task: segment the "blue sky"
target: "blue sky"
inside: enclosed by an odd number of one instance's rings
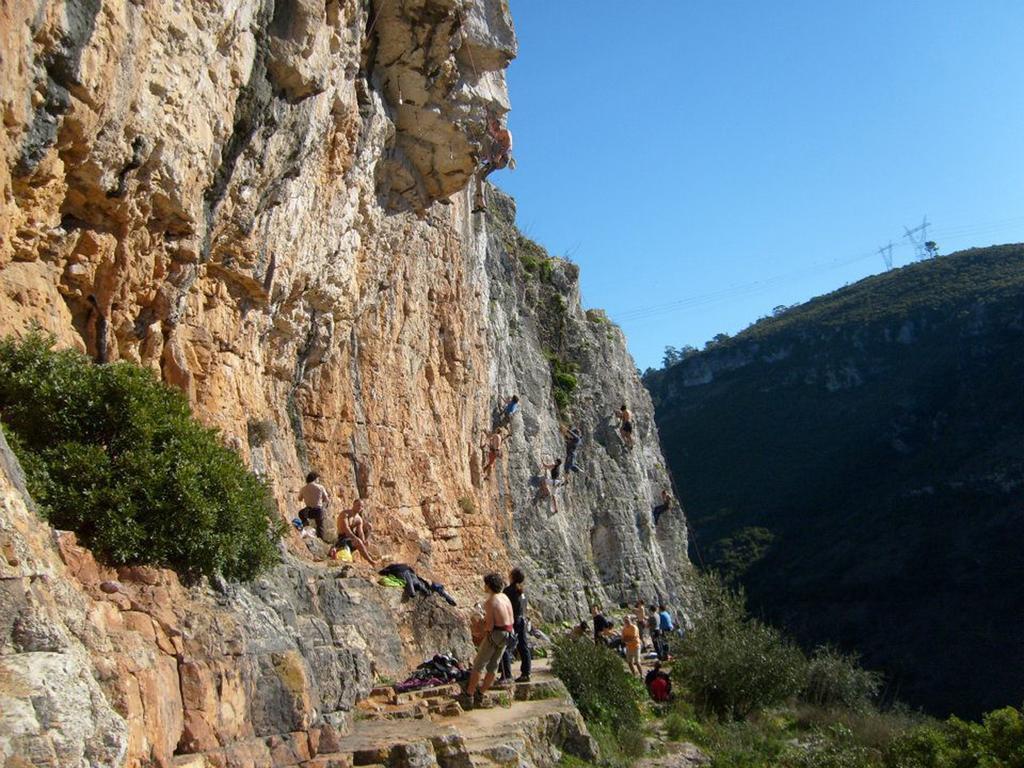
[[[517,198],[520,228],[554,253],[579,262],[585,306],[604,308],[625,330],[639,367],[658,366],[665,346],[701,345],[718,332],[734,333],[778,305],[802,301],[884,269],[876,248],[893,240],[896,265],[913,260],[913,249],[900,243],[904,225],[916,226],[926,214],[942,253],[974,245],[1024,241],[1024,2],[1017,0],[862,0],[855,2],[732,0],[511,0],[521,50],[509,73],[517,169],[491,178]]]

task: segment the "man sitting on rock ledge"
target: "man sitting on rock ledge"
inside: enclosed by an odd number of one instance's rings
[[[500,576],[496,573],[489,573],[484,578],[484,586],[488,596],[484,606],[484,636],[474,659],[463,705],[466,710],[478,706],[483,702],[483,694],[493,685],[501,658],[509,644],[514,626],[514,617],[512,604],[502,591],[504,585]],[[480,678],[486,667],[486,675],[481,685]]]
[[[331,552],[332,558],[337,548],[345,547],[352,551],[358,551],[367,561],[371,566],[377,566],[377,562],[369,553],[366,545],[370,532],[370,525],[364,518],[362,511],[363,504],[362,499],[357,498],[350,509],[341,511],[337,518],[338,539],[335,547]]]

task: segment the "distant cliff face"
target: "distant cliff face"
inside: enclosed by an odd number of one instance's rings
[[[491,214],[471,216],[469,186],[489,118],[509,108],[503,70],[517,50],[507,4],[501,0],[326,0],[203,2],[21,0],[0,7],[0,158],[0,333],[23,333],[36,325],[101,362],[128,359],[188,392],[198,417],[221,431],[273,488],[283,517],[292,517],[303,473],[317,468],[342,506],[358,495],[369,500],[379,551],[446,582],[464,604],[479,599],[479,573],[523,562],[529,570],[535,605],[554,617],[575,617],[592,600],[679,595],[686,564],[684,523],[677,509],[653,525],[651,507],[666,478],[649,404],[618,330],[582,314],[574,266],[544,261],[542,280],[523,265],[510,202],[495,194]],[[46,535],[30,536],[31,518],[8,488],[2,526],[19,616],[64,638],[51,648],[4,624],[3,657],[26,685],[2,692],[21,711],[46,671],[32,666],[52,652],[69,679],[84,679],[78,731],[25,715],[33,749],[134,765],[166,762],[174,754],[208,753],[229,764],[287,764],[267,746],[330,724],[343,729],[352,703],[379,673],[395,676],[423,653],[467,647],[462,615],[444,608],[407,606],[365,582],[315,564],[293,532],[283,566],[259,583],[215,592],[179,585],[171,573],[107,573],[61,535],[57,550]],[[550,356],[578,365],[578,388],[561,410],[585,431],[581,474],[559,493],[562,512],[553,517],[534,499],[537,462],[562,451]],[[481,445],[500,397],[514,393],[524,402],[494,476],[483,479]],[[624,399],[637,415],[637,448],[626,454],[607,418]],[[126,593],[102,593],[98,584],[117,577]],[[100,722],[108,736],[98,743],[86,734]]]
[[[757,607],[787,625],[808,643],[829,641],[864,653],[867,664],[888,672],[895,695],[939,713],[972,715],[1020,700],[1024,684],[1018,658],[1024,606],[1018,584],[1024,576],[1024,555],[1017,544],[1024,533],[1024,423],[1019,404],[1024,365],[1024,246],[1004,246],[964,252],[872,278],[764,321],[728,342],[647,377],[670,465],[696,530],[703,557],[742,580]]]

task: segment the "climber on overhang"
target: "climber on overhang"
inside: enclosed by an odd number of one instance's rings
[[[484,195],[484,182],[489,175],[495,171],[508,167],[515,168],[515,162],[511,155],[512,143],[512,137],[510,132],[495,115],[491,114],[487,120],[488,128],[487,132],[488,146],[483,162],[478,169],[475,175],[476,190],[475,195],[473,213],[479,213],[487,210]]]

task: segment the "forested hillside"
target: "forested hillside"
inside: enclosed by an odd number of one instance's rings
[[[1010,245],[965,251],[873,277],[771,317],[647,377],[667,458],[693,526],[701,557],[746,585],[755,608],[788,627],[805,643],[829,641],[864,654],[866,664],[888,673],[891,694],[935,712],[969,715],[1024,699],[1024,548],[1024,412],[1024,245]]]

